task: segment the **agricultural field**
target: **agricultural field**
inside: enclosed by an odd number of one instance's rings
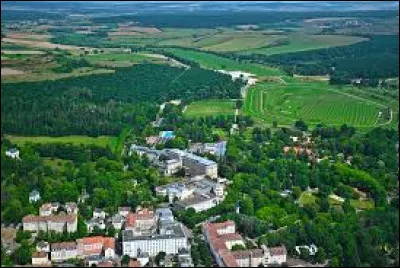
[[[240,63],[228,58],[221,57],[219,56],[204,52],[174,48],[165,48],[164,51],[170,52],[179,57],[185,58],[192,61],[199,63],[201,67],[208,69],[218,70],[223,69],[221,70],[235,71],[239,70],[250,73],[254,74],[261,77],[264,76],[277,76],[284,75],[283,71],[276,68],[266,66],[258,64],[250,63]]]
[[[353,36],[337,35],[319,35],[297,34],[287,36],[286,40],[288,44],[284,44],[275,46],[272,46],[241,51],[240,54],[266,54],[270,55],[277,54],[294,52],[312,50],[331,47],[340,46],[344,46],[368,40],[367,38]]]
[[[109,147],[114,148],[117,142],[117,137],[107,136],[92,137],[86,136],[64,136],[60,137],[38,136],[20,136],[6,135],[5,137],[14,143],[20,146],[26,143],[39,143],[43,144],[50,143],[69,143],[78,145],[82,144],[87,145],[91,144],[103,147],[111,146]]]
[[[147,62],[156,63],[166,63],[165,59],[154,57],[148,55],[137,53],[129,53],[131,54],[123,53],[107,53],[105,54],[95,54],[85,55],[83,58],[87,60],[89,63],[101,66],[114,67],[122,67],[131,66],[135,64]]]
[[[235,111],[235,101],[227,100],[203,100],[201,101],[196,101],[188,105],[186,111],[185,109],[184,115],[188,117],[205,116],[231,115],[234,115]]]
[[[325,82],[301,82],[300,81],[287,83],[262,82],[251,88],[248,91],[243,109],[244,113],[251,115],[259,119],[265,123],[270,124],[275,120],[281,125],[291,125],[296,120],[301,119],[312,125],[323,123],[334,125],[350,124],[356,127],[370,127],[380,124],[379,120],[379,112],[386,108],[384,104],[370,99],[343,92],[343,89],[330,85]]]

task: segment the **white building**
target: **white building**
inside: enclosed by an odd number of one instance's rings
[[[123,255],[128,255],[132,258],[136,258],[146,252],[151,258],[155,256],[160,252],[164,252],[167,254],[177,254],[179,249],[184,249],[189,250],[190,246],[188,239],[181,223],[175,221],[173,217],[172,213],[169,209],[165,208],[163,209],[157,209],[155,214],[158,224],[157,229],[152,233],[144,235],[137,235],[131,230],[126,230],[122,232],[122,241]]]
[[[95,208],[93,212],[93,218],[104,219],[106,218],[106,214],[105,211],[102,210],[98,208]]]
[[[34,203],[40,200],[41,199],[39,191],[35,190],[34,189],[31,193],[30,191],[29,197],[29,201],[30,203]]]
[[[74,259],[78,257],[77,248],[77,243],[75,242],[64,242],[60,243],[52,243],[51,246],[51,260],[54,262],[62,262],[70,259]]]
[[[7,156],[14,159],[18,159],[20,158],[19,153],[20,153],[18,149],[16,148],[10,148],[12,149],[8,149],[6,152],[6,156]]]
[[[32,265],[35,266],[45,265],[49,265],[50,263],[48,256],[48,253],[44,252],[36,252],[32,253]]]
[[[23,230],[28,231],[37,232],[42,231],[46,232],[50,231],[54,231],[58,233],[61,233],[65,231],[69,233],[77,232],[77,215],[75,214],[67,215],[63,213],[58,214],[60,215],[44,216],[28,215],[23,217],[22,221],[23,225]]]

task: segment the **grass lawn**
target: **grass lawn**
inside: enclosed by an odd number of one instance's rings
[[[299,202],[300,206],[303,206],[309,204],[315,204],[316,200],[316,198],[312,193],[308,192],[304,191],[306,192],[302,192],[301,196],[300,194]]]
[[[353,199],[349,201],[351,202],[350,203],[354,208],[359,209],[374,209],[375,207],[374,201],[371,199],[359,199],[357,200]]]
[[[235,101],[229,100],[202,100],[200,101],[196,101],[188,105],[186,110],[184,114],[188,117],[204,116],[208,116],[213,115],[211,116],[222,115],[234,115],[235,109]]]
[[[91,137],[85,136],[64,136],[60,137],[38,136],[16,136],[6,135],[6,138],[10,140],[11,142],[16,144],[20,146],[26,143],[40,143],[44,144],[49,143],[70,143],[79,145],[80,144],[89,145],[87,144],[92,144],[104,147],[110,146],[112,148],[115,143],[116,137],[108,136]]]

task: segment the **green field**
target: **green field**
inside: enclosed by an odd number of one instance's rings
[[[338,46],[344,46],[349,45],[363,41],[369,39],[360,37],[353,36],[337,35],[313,35],[299,34],[295,34],[287,37],[289,44],[253,49],[241,51],[240,54],[267,54],[269,55],[302,51],[318,49],[331,47]]]
[[[80,144],[87,145],[92,144],[104,147],[111,146],[109,147],[114,148],[117,142],[117,137],[107,136],[92,137],[84,136],[66,136],[60,137],[38,136],[14,136],[8,135],[5,137],[11,141],[11,142],[16,144],[20,146],[24,144],[29,142],[34,143],[39,143],[43,144],[50,143],[70,143],[78,145]]]
[[[295,120],[301,119],[311,125],[322,123],[333,125],[349,124],[358,127],[371,127],[378,124],[378,112],[387,107],[380,102],[347,93],[343,89],[330,85],[326,82],[302,82],[293,80],[288,83],[262,82],[251,88],[248,91],[243,109],[244,113],[248,114],[257,118],[265,123],[270,124],[275,120],[281,125],[292,125]]]
[[[115,65],[122,64],[129,65],[141,63],[145,62],[149,62],[156,63],[164,60],[155,57],[151,57],[143,54],[137,53],[133,53],[129,54],[125,53],[106,53],[104,54],[93,54],[84,56],[84,58],[93,64],[117,64]]]
[[[164,50],[172,53],[179,57],[185,58],[199,63],[201,67],[209,69],[217,70],[221,69],[231,71],[235,71],[239,70],[257,75],[258,76],[279,76],[285,74],[279,69],[252,63],[240,63],[228,58],[226,58],[215,55],[209,53],[190,50],[181,49],[177,48],[165,48]]]
[[[205,116],[229,115],[234,115],[235,110],[235,101],[227,100],[204,100],[200,101],[197,101],[190,104],[187,107],[184,114],[188,117]]]

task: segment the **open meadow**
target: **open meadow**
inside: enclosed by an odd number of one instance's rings
[[[186,111],[185,109],[184,115],[188,117],[203,116],[207,116],[230,115],[234,115],[235,111],[235,101],[227,100],[204,100],[200,101],[196,101],[188,105]]]

